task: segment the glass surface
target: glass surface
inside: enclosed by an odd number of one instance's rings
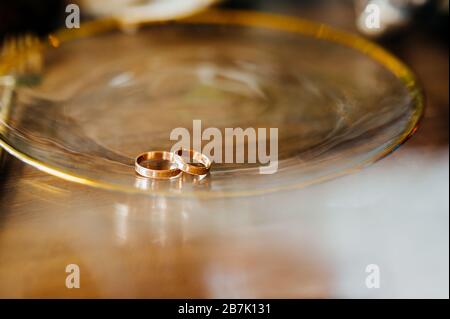
[[[422,96],[410,71],[397,60],[377,46],[356,36],[337,31],[325,26],[297,19],[247,12],[208,12],[175,23],[165,24],[146,24],[133,33],[121,32],[112,21],[98,21],[84,25],[80,30],[64,31],[51,37],[44,54],[45,64],[40,81],[18,81],[7,104],[3,101],[0,123],[0,143],[6,150],[28,163],[50,173],[72,181],[114,190],[183,196],[223,196],[248,195],[309,185],[355,171],[389,154],[415,131],[423,110]],[[257,164],[213,164],[211,174],[203,178],[184,177],[176,180],[160,181],[137,177],[134,171],[134,158],[142,152],[153,150],[169,150],[175,142],[169,139],[171,131],[178,127],[192,129],[194,120],[202,120],[202,128],[278,128],[278,172],[261,175]]]

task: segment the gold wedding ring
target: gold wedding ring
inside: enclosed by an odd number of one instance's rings
[[[188,174],[193,175],[206,175],[210,170],[212,162],[207,156],[197,151],[191,150],[180,149],[180,150],[176,152],[177,157],[174,159],[177,161],[179,169]],[[196,164],[188,163],[191,157]],[[188,158],[188,161],[185,160],[185,157]]]
[[[174,158],[179,157],[172,152],[160,151],[152,151],[141,154],[137,157],[135,161],[135,169],[138,174],[145,177],[157,179],[169,179],[180,176],[181,171],[178,166],[178,161]],[[169,161],[170,169],[162,168],[150,168],[143,165],[144,163],[150,161]]]

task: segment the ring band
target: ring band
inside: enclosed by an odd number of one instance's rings
[[[135,169],[138,174],[145,177],[159,179],[170,179],[178,176],[181,172],[178,165],[179,160],[175,160],[178,156],[173,153],[164,151],[150,151],[152,152],[147,152],[140,155],[135,159]],[[172,165],[173,163],[177,164],[177,167],[172,168],[168,169],[152,169],[142,166],[142,163],[149,160],[154,160],[169,161]]]
[[[212,162],[207,156],[199,152],[192,150],[188,150],[180,149],[176,154],[175,160],[177,161],[178,167],[184,172],[193,175],[207,175],[210,170]],[[188,163],[184,160],[183,155],[186,151],[190,158],[202,165],[202,166],[193,165]]]

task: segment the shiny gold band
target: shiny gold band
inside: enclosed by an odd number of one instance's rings
[[[184,172],[193,175],[206,175],[210,170],[212,162],[207,156],[199,152],[192,150],[188,150],[180,149],[176,154],[175,160],[176,160],[179,168]],[[191,157],[195,162],[201,165],[198,165],[189,163]],[[187,161],[184,159],[188,159]]]
[[[141,154],[137,157],[135,161],[135,169],[138,174],[142,176],[151,178],[160,179],[170,179],[179,176],[181,172],[178,166],[179,160],[175,161],[175,157],[179,157],[173,153],[164,151],[152,151]],[[154,169],[148,168],[143,166],[142,163],[150,160],[166,161],[170,162],[170,165],[177,164],[177,166],[172,168],[166,169]]]

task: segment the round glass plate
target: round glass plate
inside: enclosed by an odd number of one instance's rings
[[[67,30],[50,36],[44,52],[45,65],[39,78],[17,80],[8,98],[3,97],[0,137],[1,146],[22,160],[44,171],[72,181],[113,190],[182,196],[228,196],[256,194],[305,186],[349,173],[370,164],[392,152],[414,132],[423,111],[423,99],[413,74],[398,60],[376,45],[359,37],[308,21],[259,13],[210,11],[177,22],[152,24],[144,23],[133,33],[121,32],[114,20],[105,20],[88,23],[77,30]],[[269,174],[261,174],[261,163],[214,163],[210,175],[200,179],[186,176],[168,181],[145,179],[134,174],[134,158],[140,153],[152,150],[170,150],[176,141],[169,138],[175,128],[185,128],[192,133],[195,119],[201,121],[201,132],[213,127],[224,133],[225,128],[266,128],[269,146],[269,128],[278,128],[277,170]],[[243,146],[249,153],[250,143],[246,140],[235,143],[234,147]]]

